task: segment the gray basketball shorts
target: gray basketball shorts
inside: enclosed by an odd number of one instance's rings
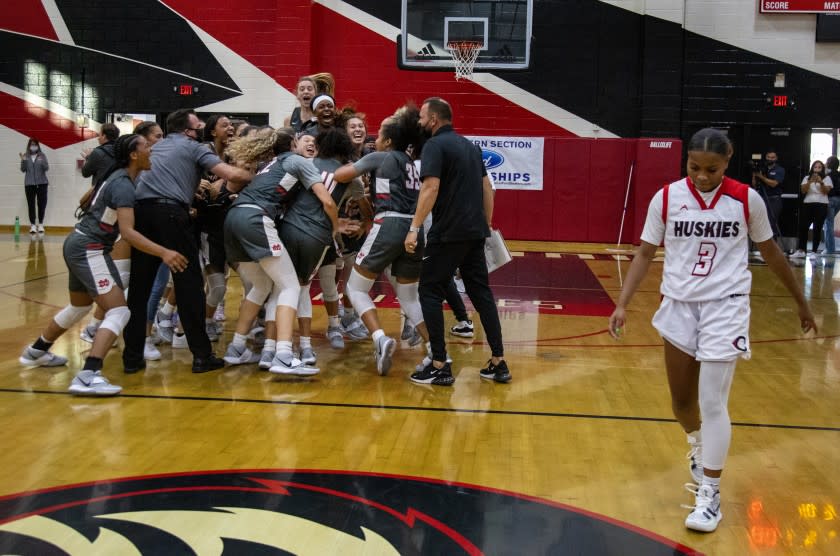
[[[392,276],[413,280],[419,279],[424,245],[424,235],[422,229],[418,234],[418,244],[414,253],[407,253],[404,246],[405,238],[411,224],[411,218],[393,217],[385,217],[375,221],[364,243],[356,256],[355,264],[375,274],[381,274],[390,264]]]
[[[108,293],[116,286],[124,289],[117,269],[110,254],[110,250],[106,253],[103,245],[91,238],[74,231],[67,236],[63,248],[63,255],[69,271],[69,281],[68,285],[71,292],[86,292],[93,298]]]
[[[325,256],[330,246],[317,238],[287,223],[282,223],[280,231],[280,236],[289,253],[297,274],[300,284],[308,284],[313,279]]]
[[[224,249],[230,262],[241,262],[258,261],[264,258],[281,255],[284,246],[280,238],[274,221],[259,208],[243,206],[234,206],[228,211],[224,224]]]

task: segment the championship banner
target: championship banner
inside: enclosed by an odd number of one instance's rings
[[[491,177],[497,189],[541,191],[543,187],[543,156],[544,138],[508,137],[487,137],[468,136],[466,137],[481,148],[484,162],[488,173]]]
[[[840,1],[810,0],[759,0],[760,8],[760,13],[816,13],[835,14],[840,13]]]

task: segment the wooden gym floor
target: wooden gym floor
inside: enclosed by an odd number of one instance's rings
[[[262,497],[267,484],[291,500],[304,500],[302,493],[342,493],[336,499],[353,506],[346,515],[367,515],[383,509],[390,490],[408,485],[442,501],[469,498],[472,510],[425,519],[468,553],[540,554],[544,553],[615,554],[654,553],[615,544],[619,533],[671,547],[663,553],[750,554],[840,554],[837,465],[840,456],[840,363],[838,313],[840,273],[834,277],[834,258],[807,259],[794,268],[816,313],[820,330],[816,337],[801,336],[793,303],[765,265],[753,265],[752,360],[739,362],[730,402],[734,438],[722,484],[724,518],[717,532],[706,535],[685,531],[683,505],[693,501],[682,485],[688,480],[685,437],[672,418],[663,367],[661,341],[649,322],[657,304],[661,264],[656,263],[633,301],[623,341],[615,342],[606,334],[607,320],[630,260],[602,245],[511,242],[515,261],[492,276],[514,382],[504,386],[479,380],[478,370],[490,356],[479,325],[475,339],[449,338],[457,381],[452,388],[417,386],[407,380],[422,354],[419,348],[399,347],[389,377],[376,376],[370,341],[349,344],[342,353],[330,349],[323,336],[326,320],[321,306],[315,305],[314,343],[322,373],[310,380],[279,380],[248,365],[200,375],[189,373],[190,352],[162,346],[163,358],[136,375],[123,375],[118,349],[110,353],[103,372],[125,390],[113,399],[77,398],[65,393],[88,348],[74,327],[52,349],[70,359],[69,367],[25,369],[16,361],[22,349],[66,302],[67,273],[61,254],[63,235],[57,232],[40,239],[0,237],[0,425],[3,431],[0,484],[0,548],[29,546],[30,554],[58,545],[70,553],[128,553],[114,548],[130,537],[136,546],[155,546],[148,526],[139,537],[99,519],[80,534],[55,524],[70,506],[90,517],[102,515],[104,501],[120,498],[119,512],[138,510],[114,479],[139,476],[153,481],[208,480],[216,470],[284,470],[278,475],[261,475]],[[304,541],[282,554],[350,550],[343,540],[318,550],[322,529],[304,534],[297,520],[290,536]],[[399,334],[399,314],[389,287],[377,283],[386,333]],[[241,288],[235,276],[229,282],[225,335],[216,350],[220,355],[230,338]],[[401,553],[454,553],[410,532],[408,545],[385,544]],[[222,532],[226,553],[267,553],[245,548]],[[185,522],[204,539],[215,522],[198,519]],[[536,527],[526,503],[547,512],[543,526]],[[184,539],[182,553],[221,553],[216,546],[200,550]],[[189,538],[190,532],[171,532],[164,542]],[[350,476],[354,486],[322,486]],[[167,497],[167,512],[185,498]],[[180,523],[182,514],[168,514],[167,523]],[[479,495],[508,499],[484,503]],[[515,539],[517,550],[500,548]],[[367,554],[389,552],[368,546]],[[137,511],[125,520],[142,521]],[[182,485],[171,492],[194,492]]]

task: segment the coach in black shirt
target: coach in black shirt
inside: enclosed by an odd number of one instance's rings
[[[250,173],[222,162],[208,147],[199,142],[199,119],[193,110],[181,109],[171,113],[167,119],[167,136],[153,147],[151,156],[152,168],[141,174],[136,187],[135,224],[137,231],[156,242],[185,256],[188,260],[188,266],[184,271],[172,274],[181,322],[193,357],[192,371],[198,373],[221,368],[225,363],[214,355],[204,324],[205,308],[205,294],[194,227],[189,210],[199,184],[202,172],[206,171],[229,181],[230,191],[239,190],[251,177]],[[148,298],[160,263],[160,259],[135,249],[132,253],[130,285],[128,291],[128,306],[131,311],[131,317],[124,331],[125,347],[123,353],[124,371],[129,374],[145,368],[143,357]],[[214,190],[211,194],[214,198],[220,191]]]
[[[426,100],[421,107],[419,125],[431,138],[423,145],[420,174],[423,181],[410,230],[405,239],[406,251],[415,252],[420,227],[430,211],[434,220],[428,233],[419,285],[419,296],[431,344],[432,361],[410,376],[413,382],[448,386],[454,383],[445,345],[442,304],[449,283],[456,269],[460,269],[467,293],[479,315],[492,353],[488,366],[479,372],[482,378],[504,383],[512,379],[505,362],[501,328],[494,298],[489,285],[484,248],[485,238],[489,236],[493,207],[493,191],[478,147],[454,131],[451,124],[452,114],[450,105],[442,99],[434,97]]]

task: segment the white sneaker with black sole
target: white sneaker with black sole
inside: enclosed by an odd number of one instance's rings
[[[705,484],[698,486],[692,483],[685,484],[687,490],[695,495],[695,503],[691,512],[687,517],[685,521],[685,526],[689,529],[702,532],[711,532],[715,531],[723,516],[720,506],[720,491],[711,485]]]
[[[112,384],[102,375],[100,371],[82,370],[73,379],[68,389],[70,393],[81,395],[104,396],[111,396],[119,394],[122,389],[120,386]]]
[[[451,335],[462,337],[471,338],[474,336],[474,328],[473,323],[470,319],[465,321],[461,321],[456,325],[450,328]]]

